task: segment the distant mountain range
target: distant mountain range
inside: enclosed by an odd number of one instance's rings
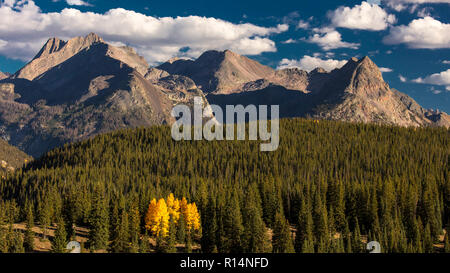
[[[173,123],[170,113],[173,106],[180,103],[192,105],[194,96],[203,96],[205,104],[280,104],[281,117],[306,117],[331,119],[347,121],[380,123],[407,126],[450,126],[450,119],[447,114],[424,109],[408,96],[390,87],[385,83],[377,66],[367,56],[359,60],[352,57],[344,67],[328,72],[318,67],[309,73],[298,69],[275,70],[248,58],[227,50],[222,52],[208,50],[195,60],[173,59],[157,67],[150,67],[145,60],[130,47],[117,47],[108,44],[96,34],[91,33],[85,37],[78,37],[65,41],[55,38],[49,39],[33,59],[13,75],[0,73],[0,137],[36,157],[48,150],[67,142],[82,140],[97,134],[124,128]]]

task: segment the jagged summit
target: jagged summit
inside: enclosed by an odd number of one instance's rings
[[[116,47],[108,44],[98,35],[94,33],[91,33],[83,37],[82,36],[73,38],[66,41],[56,38],[52,38],[48,40],[36,56],[24,67],[14,74],[12,78],[23,78],[31,81],[53,68],[64,62],[81,52],[95,47],[97,52],[118,60],[126,64],[143,75],[146,74],[149,66],[145,59],[137,54],[132,47]]]
[[[47,56],[68,47],[72,50],[72,53],[75,53],[85,48],[97,43],[104,43],[104,41],[101,37],[94,33],[91,33],[83,37],[83,36],[75,37],[67,41],[61,40],[60,38],[54,37],[49,39],[38,53],[33,59],[37,59],[43,56]]]
[[[381,72],[377,65],[367,56],[359,60],[355,63],[356,67],[353,68],[352,77],[350,83],[350,87],[349,91],[356,94],[357,93],[364,96],[373,97],[379,97],[386,93],[390,89],[388,85],[384,80]]]
[[[9,75],[0,71],[0,80],[1,80],[5,79],[9,77]]]
[[[186,60],[179,60],[172,62],[167,62],[159,66],[158,68],[166,71],[171,74],[177,74],[189,77],[194,80],[197,85],[202,88],[203,91],[208,93],[212,92],[219,93],[232,93],[246,83],[265,78],[273,74],[274,70],[246,57],[235,53],[229,50],[222,51],[210,50],[205,52],[194,61]]]

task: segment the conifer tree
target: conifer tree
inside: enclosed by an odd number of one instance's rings
[[[55,232],[55,235],[52,241],[52,251],[56,253],[64,253],[66,249],[67,245],[67,235],[64,221],[62,217],[63,216],[58,216],[57,223],[57,228]]]
[[[227,203],[225,211],[224,222],[224,230],[226,239],[224,243],[225,245],[226,252],[237,253],[242,252],[242,235],[243,233],[242,216],[238,196],[236,189],[234,189]]]
[[[295,249],[297,253],[302,253],[305,251],[311,252],[315,252],[310,249],[310,245],[304,246],[305,243],[310,244],[314,244],[313,233],[313,221],[310,209],[308,207],[303,198],[302,197],[300,208],[298,219],[298,223],[297,228],[295,240]]]
[[[130,238],[131,243],[130,250],[131,253],[137,253],[139,250],[139,244],[140,224],[140,219],[138,207],[134,204],[131,209],[129,218],[130,218],[129,222],[130,222]]]
[[[14,231],[11,228],[10,231],[7,233],[7,237],[8,253],[24,253],[25,251],[24,247],[23,242],[22,234],[20,232]]]
[[[423,245],[425,254],[426,253],[432,253],[434,248],[433,243],[432,233],[431,232],[430,226],[427,222],[425,229],[423,240]]]
[[[94,250],[107,249],[108,245],[109,237],[109,219],[108,206],[105,199],[102,195],[100,190],[97,190],[94,197],[93,203],[93,207],[90,219],[90,225],[91,227],[88,241],[91,249]]]
[[[444,237],[444,252],[446,253],[450,253],[450,245],[448,232],[447,232]]]
[[[129,228],[128,215],[126,211],[122,211],[120,218],[120,222],[116,227],[115,233],[114,231],[115,237],[113,238],[112,247],[112,251],[116,253],[125,252],[129,252],[130,246]]]
[[[191,235],[189,232],[186,237],[185,245],[185,249],[186,253],[192,253],[192,240]]]
[[[146,234],[144,234],[144,235],[141,241],[140,240],[139,251],[141,253],[148,253],[150,250],[150,244],[149,240],[150,240],[149,236]]]
[[[268,239],[267,237],[266,228],[262,218],[262,213],[257,193],[257,188],[254,186],[250,186],[247,192],[243,210],[243,224],[244,228],[243,239],[243,251],[250,253],[261,253],[267,251],[268,248],[267,243]]]
[[[175,219],[172,217],[171,216],[169,223],[169,233],[167,239],[167,247],[165,251],[165,252],[170,253],[176,253],[177,249],[176,248],[176,226]]]
[[[48,234],[48,230],[47,229],[50,224],[51,218],[51,210],[50,205],[52,205],[48,202],[41,202],[40,205],[41,203],[39,214],[39,220],[41,227],[43,231],[43,238],[46,239]]]
[[[294,248],[292,240],[292,237],[288,221],[284,217],[281,213],[276,213],[273,231],[272,244],[273,248],[272,249],[273,253],[295,253]]]
[[[351,241],[353,253],[358,253],[362,252],[361,231],[360,233],[360,231],[359,222],[357,218],[355,220],[355,228],[352,234],[352,238]]]
[[[202,222],[202,230],[201,247],[203,252],[208,253],[212,253],[217,251],[216,240],[217,226],[217,222],[216,211],[217,211],[215,199],[211,196],[210,196],[204,212],[204,219],[209,219]]]
[[[26,217],[27,219],[25,235],[24,240],[24,247],[26,252],[32,252],[34,248],[34,233],[32,230],[34,226],[33,206],[30,203],[27,207],[27,213]]]
[[[177,229],[177,233],[176,237],[178,242],[180,242],[184,243],[186,240],[186,224],[184,220],[184,216],[182,215],[181,214],[179,220],[177,224],[178,225]]]

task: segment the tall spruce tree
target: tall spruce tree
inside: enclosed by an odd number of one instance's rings
[[[66,251],[67,243],[67,236],[66,229],[63,217],[62,216],[58,216],[57,223],[57,227],[55,233],[55,235],[52,241],[52,252],[59,253],[63,253]]]
[[[250,253],[261,253],[267,251],[268,248],[267,243],[268,239],[267,237],[266,228],[262,218],[262,213],[259,202],[257,194],[257,189],[254,187],[250,187],[247,192],[243,210],[243,224],[244,228],[243,237],[243,251]]]
[[[24,247],[26,252],[32,252],[34,249],[34,239],[35,235],[33,231],[34,223],[33,207],[32,204],[28,204],[27,207],[27,213],[26,218],[27,220],[26,225],[26,229],[24,239]]]
[[[121,215],[120,216],[120,221],[116,228],[115,233],[114,231],[115,237],[113,238],[112,245],[112,251],[116,253],[127,252],[129,252],[130,248],[130,243],[129,228],[128,215],[126,211],[122,211]]]
[[[226,206],[224,221],[225,241],[225,248],[226,252],[237,253],[242,252],[242,236],[243,232],[242,217],[240,205],[237,191],[234,189],[231,194]]]
[[[205,220],[202,223],[202,232],[201,245],[202,251],[206,253],[210,253],[217,252],[216,238],[217,228],[217,211],[215,197],[214,199],[212,195],[208,198],[208,202],[205,209],[204,213],[202,214]]]
[[[273,253],[293,253],[295,252],[291,234],[290,227],[288,222],[280,212],[276,214],[275,219],[273,230],[272,245],[272,249]]]
[[[105,199],[100,189],[97,189],[94,195],[92,210],[90,218],[90,224],[91,228],[89,234],[89,240],[88,240],[91,250],[108,249],[109,233],[109,217],[107,199]]]
[[[313,221],[311,211],[303,198],[302,197],[300,208],[298,219],[298,223],[297,228],[295,240],[295,249],[297,253],[301,253],[305,251],[310,252],[315,252],[310,246],[314,244],[313,229]]]

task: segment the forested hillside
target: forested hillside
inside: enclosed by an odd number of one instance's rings
[[[4,176],[7,171],[13,171],[17,168],[19,168],[32,159],[32,158],[17,148],[8,144],[5,140],[0,139],[0,176]]]
[[[444,228],[450,226],[450,130],[443,128],[408,128],[297,119],[281,121],[279,149],[275,152],[259,152],[259,142],[245,141],[173,141],[168,126],[126,130],[98,136],[90,140],[56,149],[0,181],[0,221],[5,230],[0,237],[0,251],[22,251],[24,247],[30,249],[31,226],[37,225],[44,229],[57,222],[53,243],[54,251],[62,251],[62,247],[74,234],[73,225],[88,228],[89,234],[85,249],[117,252],[180,251],[229,252],[365,252],[365,242],[379,240],[383,252],[433,252],[450,251]],[[29,223],[24,237],[20,236],[9,223],[25,222]],[[200,223],[199,229],[190,228],[197,219]]]

